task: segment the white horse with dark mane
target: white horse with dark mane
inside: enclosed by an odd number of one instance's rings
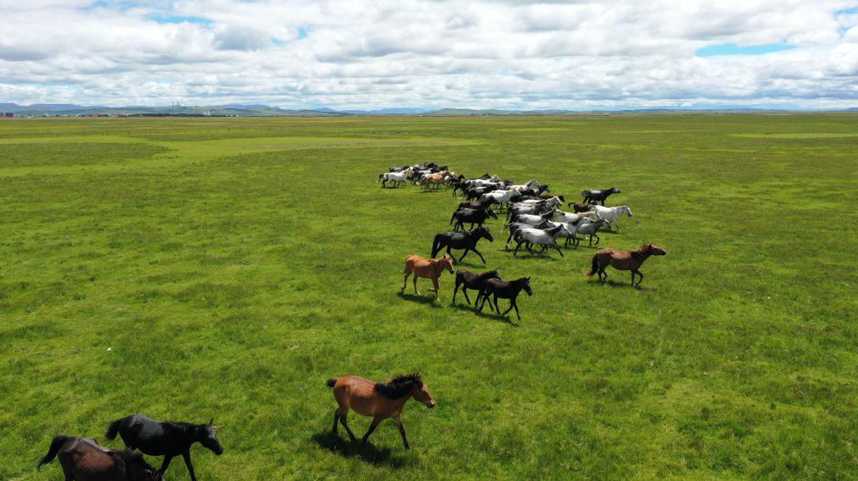
[[[534,228],[522,228],[516,232],[515,239],[517,243],[513,253],[515,257],[522,244],[526,244],[527,249],[532,253],[532,247],[536,245],[542,246],[540,253],[544,253],[549,248],[554,248],[563,258],[563,254],[556,242],[556,238],[562,234],[565,235],[569,233],[563,224],[559,224],[555,226],[545,230]]]
[[[398,187],[398,186],[407,182],[409,175],[411,171],[411,167],[402,171],[392,172],[386,172],[379,175],[379,181],[382,185],[382,187],[388,187],[387,183],[392,183],[394,188]]]

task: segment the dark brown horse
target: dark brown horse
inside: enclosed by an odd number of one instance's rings
[[[498,298],[510,299],[510,307],[501,315],[506,316],[511,310],[515,309],[518,320],[522,320],[517,306],[517,297],[523,289],[530,296],[534,295],[530,283],[530,277],[526,277],[507,282],[497,278],[489,279],[485,282],[485,287],[482,293],[482,301],[477,308],[477,312],[481,312],[484,305],[488,301],[491,308],[500,314],[498,303]]]
[[[666,255],[666,250],[652,244],[647,244],[634,251],[624,251],[612,249],[604,249],[599,251],[593,256],[591,270],[587,275],[591,276],[597,273],[601,282],[605,282],[607,278],[606,268],[610,265],[619,270],[627,270],[631,271],[631,283],[633,287],[639,287],[644,277],[644,276],[639,270],[640,266],[652,255],[661,256]],[[635,275],[641,277],[635,284]]]
[[[363,445],[383,419],[392,418],[397,425],[405,448],[410,449],[405,430],[400,417],[405,404],[412,397],[430,408],[434,408],[436,403],[418,373],[396,377],[387,383],[378,383],[358,376],[348,375],[327,380],[327,385],[333,389],[333,393],[338,405],[334,415],[333,433],[337,433],[338,422],[342,424],[353,441],[357,440],[346,421],[350,409],[364,416],[373,417],[372,423],[362,439]]]
[[[38,467],[50,462],[58,456],[66,481],[160,481],[161,477],[160,473],[147,463],[139,452],[127,450],[111,450],[98,445],[93,439],[65,436],[60,435],[53,439],[48,452],[39,462]]]
[[[461,269],[456,272],[455,279],[455,286],[451,303],[455,304],[456,295],[460,287],[469,305],[471,302],[466,291],[469,289],[478,290],[478,295],[474,303],[479,303],[482,293],[485,288],[485,284],[488,279],[496,278],[500,278],[497,270],[480,273],[476,273]]]

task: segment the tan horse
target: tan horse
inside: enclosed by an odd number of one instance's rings
[[[415,255],[411,255],[406,258],[405,263],[403,284],[400,293],[404,292],[407,282],[408,277],[413,273],[413,284],[415,293],[419,295],[417,288],[417,281],[419,277],[428,278],[433,282],[435,298],[438,298],[439,288],[439,279],[445,268],[451,273],[454,272],[453,267],[454,261],[452,257],[447,255],[440,259],[428,259]]]
[[[412,397],[430,408],[434,408],[436,403],[418,373],[404,376],[398,376],[387,383],[377,383],[361,377],[350,375],[328,380],[327,385],[333,388],[333,394],[339,406],[336,410],[334,416],[333,433],[337,433],[338,422],[342,423],[352,441],[357,440],[347,424],[346,418],[350,409],[364,416],[373,417],[372,423],[362,439],[363,445],[383,419],[392,418],[397,425],[405,448],[409,449],[406,433],[400,417],[406,402]]]
[[[644,277],[639,268],[647,258],[653,255],[662,256],[667,254],[666,250],[652,244],[647,244],[634,251],[624,251],[612,249],[602,249],[593,255],[591,271],[586,275],[591,276],[598,273],[599,280],[604,283],[607,279],[606,267],[610,265],[619,270],[627,270],[631,271],[631,282],[633,287],[639,287]],[[635,281],[635,275],[640,277],[636,285]]]

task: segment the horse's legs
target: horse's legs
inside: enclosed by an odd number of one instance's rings
[[[462,255],[457,262],[460,263],[461,263],[465,256],[466,256],[470,249],[466,247]]]
[[[633,283],[636,287],[640,287],[640,285],[644,277],[644,275],[638,270],[636,269],[632,271],[634,273],[632,274],[637,274],[638,278],[638,281],[636,285]]]
[[[517,253],[522,243],[521,241],[517,241],[516,248],[515,246],[514,252],[514,256],[517,256]]]
[[[473,248],[473,250],[480,258],[483,264],[486,264],[486,261],[481,253],[475,248]],[[460,261],[461,263],[461,260]]]
[[[501,315],[505,316],[511,311],[512,311],[515,305],[514,302],[514,298],[510,298],[510,304],[509,308]]]
[[[498,303],[498,297],[497,292],[495,292],[493,297],[494,305],[494,309],[496,313],[500,314],[500,311]]]
[[[340,422],[347,432],[352,442],[353,442],[357,439],[353,433],[347,423],[347,419],[348,411],[346,411],[346,412],[339,415],[339,420]]]
[[[467,294],[467,286],[463,287],[462,291],[465,297],[468,304],[469,304],[470,306],[471,302]],[[478,295],[478,300],[479,298],[479,293]]]
[[[458,281],[458,277],[455,284],[451,302],[451,304],[455,304],[455,301],[456,295],[460,286],[460,284]],[[464,293],[465,289],[463,289]],[[466,294],[466,298],[467,300],[467,296]]]
[[[439,277],[435,277],[431,278],[433,283],[435,298],[439,298],[439,280],[440,274]]]
[[[562,251],[561,250],[558,245],[554,244],[553,246],[558,252],[561,256],[562,257],[564,257],[564,255]]]
[[[166,454],[162,463],[162,465],[159,471],[163,477],[174,455],[168,454]]]
[[[338,426],[340,416],[339,411],[339,409],[336,409],[334,415],[334,421],[332,429],[332,433],[337,434],[338,434],[337,428]]]
[[[189,471],[190,475],[192,481],[197,481],[195,475],[194,469],[191,460],[190,455],[190,451],[188,450],[184,452],[183,451],[182,456],[187,467]]]
[[[512,305],[515,309],[516,314],[519,321],[521,320],[520,314],[517,306],[516,297],[514,297],[511,299],[511,303]]]
[[[374,431],[382,420],[383,418],[377,416],[375,417],[374,417],[372,422],[368,430],[362,439],[362,444],[366,444],[370,436]]]
[[[413,278],[413,286],[415,294],[418,294],[419,296],[419,292],[417,288],[418,275],[415,273]]]
[[[411,274],[411,272],[406,270],[406,271],[404,274],[403,285],[401,289],[400,293],[404,292],[404,291],[406,287],[408,278]],[[415,277],[416,279],[416,275],[415,273]]]
[[[392,418],[397,425],[402,438],[405,449],[411,449],[407,440],[406,432],[399,416],[396,416]]]

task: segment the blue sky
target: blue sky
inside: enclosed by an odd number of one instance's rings
[[[40,0],[0,0],[6,28],[0,39],[0,102],[130,105],[261,103],[289,108],[328,106],[333,108],[448,107],[527,109],[613,109],[658,107],[755,106],[810,109],[858,107],[858,1],[830,0],[613,1],[443,0],[146,0],[142,1]]]

